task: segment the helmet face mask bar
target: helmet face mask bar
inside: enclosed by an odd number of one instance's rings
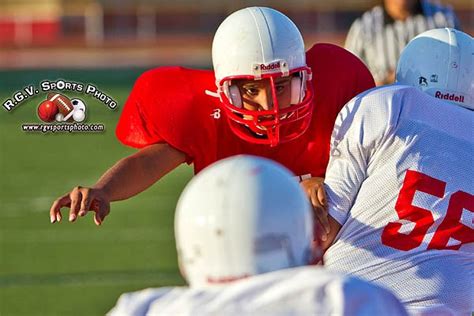
[[[231,129],[238,137],[252,143],[274,146],[294,139],[302,135],[308,128],[312,118],[313,94],[312,85],[308,83],[311,79],[311,70],[307,65],[304,44],[301,34],[296,26],[288,17],[273,9],[261,7],[251,7],[235,12],[225,19],[216,32],[213,42],[212,53],[213,63],[216,79],[217,93],[221,101]],[[237,85],[239,81],[254,81],[264,85],[267,90],[267,98],[271,98],[270,106],[263,108],[263,104],[258,104],[258,110],[252,109],[251,102],[243,98],[241,88]],[[291,102],[280,96],[277,89],[280,78],[290,78]]]

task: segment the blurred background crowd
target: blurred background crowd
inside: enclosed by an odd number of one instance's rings
[[[123,0],[119,1],[107,0],[1,0],[0,5],[0,70],[13,69],[45,68],[150,67],[168,64],[177,64],[197,67],[210,67],[211,63],[210,53],[213,34],[222,20],[230,13],[243,7],[256,5],[273,7],[288,15],[301,30],[307,46],[311,46],[314,42],[328,42],[343,45],[349,29],[354,21],[366,11],[382,2],[375,0],[355,0],[333,1],[311,0],[292,0],[260,1],[238,0],[233,1],[207,0],[194,1],[186,0]],[[474,31],[474,2],[470,0],[451,0],[442,2],[453,8],[464,31],[470,34]]]

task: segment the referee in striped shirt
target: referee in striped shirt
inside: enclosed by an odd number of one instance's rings
[[[393,83],[396,65],[401,52],[408,42],[417,35],[429,29],[444,27],[459,28],[458,20],[451,8],[425,0],[383,0],[383,3],[366,12],[352,24],[346,39],[345,48],[351,51],[364,61],[372,73],[377,85]]]

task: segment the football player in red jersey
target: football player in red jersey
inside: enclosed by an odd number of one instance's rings
[[[328,227],[327,213],[324,209],[325,197],[322,182],[329,156],[330,138],[336,116],[343,105],[359,93],[375,86],[369,71],[359,59],[344,49],[330,44],[316,44],[305,53],[302,36],[293,22],[280,12],[269,8],[253,7],[240,10],[227,17],[216,32],[212,47],[213,71],[188,69],[180,67],[163,67],[147,71],[138,78],[121,114],[116,133],[122,143],[140,149],[136,153],[119,161],[103,175],[92,188],[77,187],[54,202],[50,212],[52,223],[61,220],[60,207],[70,207],[69,221],[73,221],[91,210],[95,211],[95,223],[99,226],[110,210],[110,202],[129,198],[146,189],[183,162],[194,165],[195,173],[217,160],[238,154],[248,154],[269,158],[282,164],[299,176],[315,208],[319,221],[324,227]]]

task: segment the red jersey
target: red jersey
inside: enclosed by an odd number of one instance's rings
[[[186,154],[186,163],[193,163],[195,174],[215,161],[238,154],[249,154],[268,158],[281,163],[297,175],[324,176],[329,157],[330,139],[336,117],[343,106],[356,95],[374,86],[374,80],[365,65],[355,56],[344,49],[332,44],[316,44],[306,53],[307,65],[312,68],[314,92],[314,108],[311,122],[307,131],[297,139],[273,147],[251,143],[241,139],[231,131],[222,105],[219,99],[205,93],[206,90],[216,91],[214,72],[206,70],[195,70],[178,67],[161,67],[146,72],[139,77],[125,105],[116,130],[116,135],[122,143],[137,148],[141,148],[151,144],[164,142]]]

